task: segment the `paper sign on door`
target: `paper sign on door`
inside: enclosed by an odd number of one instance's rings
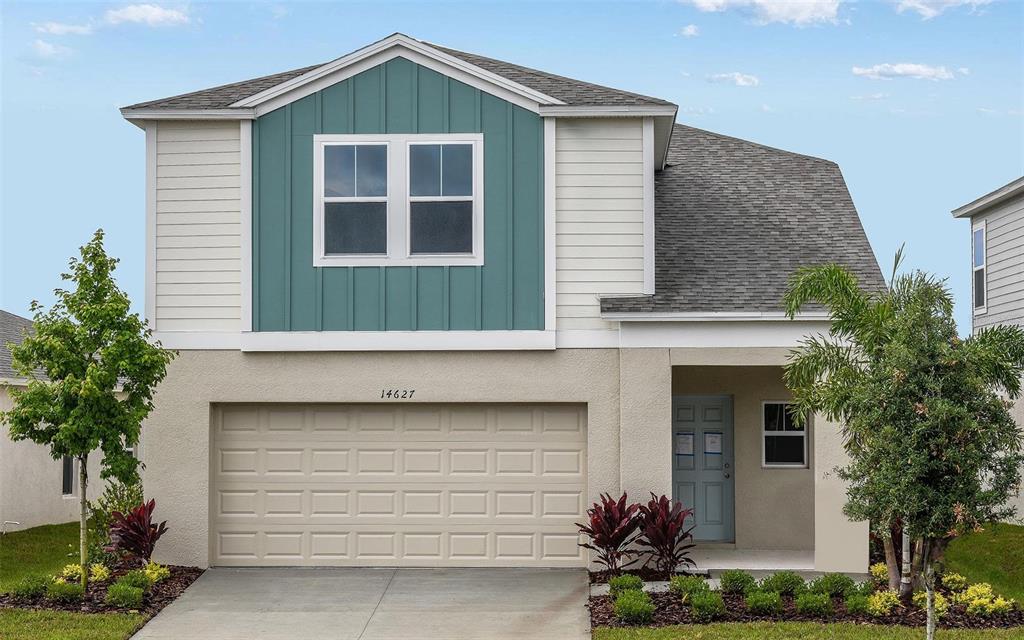
[[[683,455],[692,456],[694,453],[694,434],[690,433],[677,433],[675,439],[675,453],[678,455]]]
[[[722,432],[705,432],[704,437],[704,454],[722,454]]]

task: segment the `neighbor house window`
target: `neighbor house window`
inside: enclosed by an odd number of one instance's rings
[[[62,456],[62,495],[69,496],[74,493],[74,459],[70,456]]]
[[[791,403],[770,401],[763,403],[762,420],[763,465],[767,467],[807,467],[807,449],[806,424],[797,424],[791,413]]]
[[[973,276],[973,291],[974,309],[976,313],[984,312],[987,304],[987,294],[986,267],[987,263],[986,224],[982,222],[972,228]]]
[[[314,135],[314,266],[449,265],[483,264],[483,139],[481,134],[460,134],[342,135]]]

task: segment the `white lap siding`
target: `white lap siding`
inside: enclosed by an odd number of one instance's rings
[[[240,128],[238,122],[170,122],[156,123],[156,182],[155,207],[156,231],[155,326],[158,331],[238,331],[241,317],[240,152]]]
[[[643,129],[642,118],[599,119],[595,118],[560,119],[556,123],[556,321],[558,329],[612,329],[615,325],[600,319],[599,295],[638,294],[643,290]]]

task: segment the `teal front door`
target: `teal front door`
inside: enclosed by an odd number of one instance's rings
[[[698,541],[734,542],[734,473],[732,400],[730,396],[678,396],[673,398],[673,498],[682,502],[685,507],[694,509],[695,524],[694,539]]]

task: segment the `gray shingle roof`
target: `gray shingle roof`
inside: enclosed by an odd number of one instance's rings
[[[10,351],[7,347],[8,343],[20,344],[26,330],[31,330],[32,321],[22,317],[0,310],[0,378],[16,379],[24,377],[12,368]]]
[[[675,124],[668,157],[668,167],[656,175],[655,217],[656,221],[655,295],[601,300],[603,312],[777,312],[791,275],[801,266],[834,263],[849,267],[867,290],[880,290],[885,284],[838,165],[830,161],[789,152],[687,126]]]
[[[612,105],[617,106],[674,105],[668,101],[572,79],[469,53],[459,51],[427,43],[436,49],[539,92],[544,93],[571,106]],[[133,104],[124,109],[223,109],[238,101],[251,96],[322,66],[315,65],[224,85],[171,97]]]

